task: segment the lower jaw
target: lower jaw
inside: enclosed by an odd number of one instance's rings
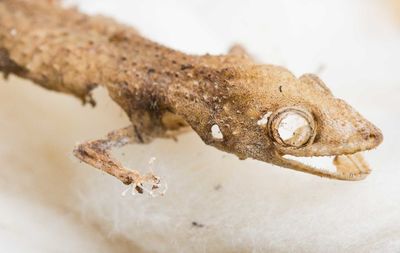
[[[283,157],[290,165],[291,161],[295,167],[294,169],[302,171],[313,174],[319,175],[323,177],[327,177],[342,180],[351,180],[351,181],[364,179],[371,171],[367,163],[362,156],[361,152],[349,155],[324,156],[322,157],[300,157],[285,155]]]

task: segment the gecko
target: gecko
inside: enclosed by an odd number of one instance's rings
[[[240,159],[250,158],[286,168],[327,178],[352,181],[364,179],[371,171],[361,153],[376,147],[383,141],[382,132],[374,125],[344,101],[334,96],[326,84],[315,74],[307,74],[297,77],[284,67],[258,63],[240,46],[234,46],[227,54],[215,55],[190,55],[167,47],[147,39],[134,29],[104,16],[89,16],[74,8],[64,7],[59,1],[43,0],[0,0],[0,69],[6,79],[9,73],[30,80],[46,89],[73,95],[85,103],[96,105],[91,93],[98,86],[104,87],[113,101],[120,106],[129,118],[131,124],[111,132],[103,138],[80,143],[73,150],[74,155],[82,161],[117,178],[126,185],[132,185],[137,192],[143,193],[143,184],[151,184],[150,191],[157,190],[160,185],[160,177],[151,172],[145,174],[126,167],[111,154],[111,150],[129,144],[146,144],[157,138],[173,138],[186,129],[194,130],[205,144],[235,155]],[[295,159],[321,156],[333,157],[334,171],[308,165]]]

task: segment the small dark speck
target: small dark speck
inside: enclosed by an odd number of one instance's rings
[[[148,72],[148,74],[154,73],[155,71],[155,69],[153,68],[149,68],[147,72]]]
[[[222,189],[222,185],[220,184],[218,184],[214,186],[214,190],[217,191],[221,190]]]
[[[282,94],[282,86],[279,86],[279,90]]]
[[[139,194],[143,194],[143,188],[138,186],[136,186],[135,189]]]
[[[192,224],[193,227],[197,227],[200,228],[204,227],[204,224],[199,223],[195,221],[193,221]]]
[[[125,156],[125,153],[124,152],[120,155]]]
[[[190,64],[182,64],[181,66],[181,70],[184,70],[193,68],[194,67]]]

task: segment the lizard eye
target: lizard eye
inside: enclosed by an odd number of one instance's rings
[[[295,107],[287,107],[279,110],[272,115],[269,124],[269,132],[272,138],[278,143],[284,146],[289,147],[301,147],[306,145],[312,142],[315,136],[315,124],[314,119],[310,113],[306,110],[301,108]]]

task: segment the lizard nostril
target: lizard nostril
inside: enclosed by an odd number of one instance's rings
[[[369,139],[371,139],[375,140],[375,142],[379,144],[380,143],[383,141],[383,136],[381,132],[379,131],[372,133],[369,134]]]
[[[383,136],[381,132],[379,131],[375,131],[377,132],[373,132],[365,133],[363,136],[364,140],[367,141],[374,143],[375,146],[383,141]]]

